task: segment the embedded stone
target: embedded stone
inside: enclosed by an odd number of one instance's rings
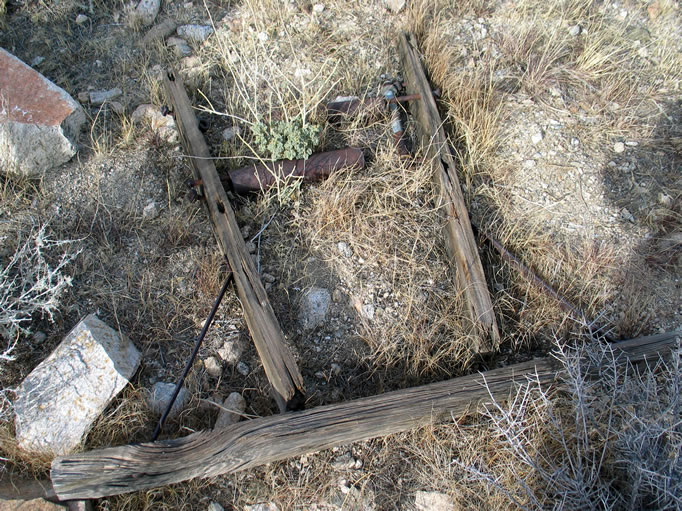
[[[94,314],[90,314],[75,326],[56,349],[28,375],[18,388],[15,404],[15,425],[18,444],[23,450],[59,455],[70,453],[79,446],[83,437],[111,400],[122,390],[139,366],[141,355],[130,340],[98,319]]]
[[[13,55],[0,48],[0,166],[6,171],[29,177],[39,177],[48,170],[69,161],[77,152],[77,141],[81,127],[86,119],[83,109],[68,93]]]
[[[223,429],[240,421],[242,415],[246,408],[246,401],[240,393],[233,392],[223,401],[221,409],[215,423],[214,429]]]

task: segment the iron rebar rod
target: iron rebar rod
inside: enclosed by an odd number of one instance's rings
[[[182,375],[177,383],[172,396],[168,404],[157,425],[151,440],[156,441],[183,385],[184,381],[190,370],[197,355],[204,338],[216,314],[220,304],[225,294],[229,284],[232,279],[232,270],[227,276],[218,296],[215,301],[208,317],[204,325],[200,334],[196,339],[192,353],[185,367]]]

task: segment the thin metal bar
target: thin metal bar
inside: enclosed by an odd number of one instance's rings
[[[197,338],[195,342],[192,354],[185,367],[183,374],[177,383],[173,394],[168,404],[157,425],[153,435],[151,441],[155,441],[158,437],[177,397],[186,377],[190,370],[197,355],[204,338],[216,314],[220,304],[225,294],[233,275],[232,271],[230,271],[214,304],[200,334]]]

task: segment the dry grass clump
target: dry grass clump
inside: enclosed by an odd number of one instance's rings
[[[444,252],[435,190],[432,183],[433,166],[419,154],[412,165],[398,161],[392,147],[380,148],[373,163],[361,174],[335,176],[311,192],[311,208],[303,214],[308,224],[304,227],[310,231],[309,243],[335,271],[357,286],[357,296],[351,296],[351,303],[361,315],[363,287],[377,286],[372,276],[382,275],[399,307],[383,321],[373,322],[363,320],[364,337],[373,350],[372,356],[377,367],[399,364],[416,374],[426,370],[450,373],[470,361],[466,339],[469,328],[462,300],[454,290]],[[345,242],[360,260],[368,275],[357,275],[358,269],[348,265],[337,249],[338,242]]]

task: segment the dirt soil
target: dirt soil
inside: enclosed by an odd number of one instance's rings
[[[3,391],[2,473],[46,475],[50,460],[36,459],[12,446],[11,392],[81,318],[91,313],[130,337],[142,353],[142,365],[128,388],[110,405],[84,441],[83,450],[149,440],[157,420],[145,402],[146,391],[157,381],[175,382],[225,277],[226,268],[201,203],[187,200],[188,159],[173,132],[132,116],[140,104],[166,105],[159,76],[169,66],[182,73],[220,174],[258,157],[251,125],[298,118],[322,126],[317,152],[356,144],[368,160],[364,170],[336,174],[320,184],[285,183],[263,194],[229,197],[286,338],[304,376],[308,408],[436,381],[547,355],[559,341],[583,335],[588,325],[571,317],[508,265],[480,238],[480,248],[503,339],[499,353],[482,357],[470,352],[471,327],[446,254],[432,167],[414,138],[414,119],[406,117],[412,160],[401,159],[392,144],[389,118],[328,123],[322,106],[337,96],[377,96],[385,79],[401,76],[396,40],[401,30],[413,30],[420,41],[431,80],[443,93],[439,106],[461,166],[460,175],[472,220],[479,230],[497,238],[597,324],[617,340],[682,328],[682,176],[681,25],[679,5],[671,2],[549,2],[556,10],[527,2],[469,2],[433,7],[414,2],[394,13],[394,2],[221,1],[163,0],[155,23],[210,25],[215,31],[203,42],[189,41],[191,55],[182,55],[165,39],[142,42],[149,28],[139,25],[125,2],[8,0],[0,24],[0,45],[80,100],[89,117],[76,158],[33,182],[1,177],[0,236],[9,255],[37,224],[79,253],[66,270],[72,281],[53,319],[36,317],[0,375]],[[452,424],[346,446],[236,474],[96,501],[96,509],[206,509],[213,501],[228,509],[273,502],[280,509],[414,509],[417,490],[447,493],[457,509],[469,509],[469,494],[460,488],[450,460],[464,437],[484,449],[475,418]],[[167,424],[163,439],[211,428],[219,411],[214,404],[236,390],[247,399],[246,418],[278,413],[234,289],[229,290],[186,383],[192,397],[182,413]],[[314,287],[328,290],[330,301],[324,322],[310,329],[305,326],[304,296]],[[104,105],[89,105],[82,93],[119,87],[123,94]],[[491,490],[475,506],[516,507]],[[209,375],[203,363],[213,356],[223,368],[218,377]],[[627,82],[614,65],[636,77]],[[238,135],[225,140],[227,127]]]

